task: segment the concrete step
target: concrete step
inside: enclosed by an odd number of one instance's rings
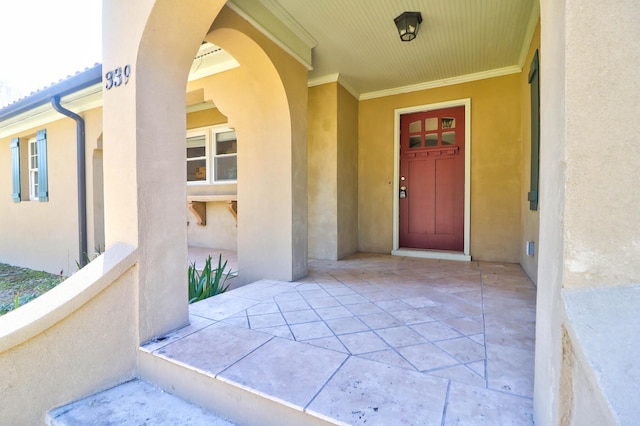
[[[239,384],[186,364],[154,353],[144,346],[139,349],[139,373],[141,378],[153,383],[166,391],[198,404],[235,422],[239,425],[250,426],[313,426],[344,425],[344,423],[316,414],[309,413],[301,407],[270,395]]]
[[[305,343],[280,338],[270,334],[227,323],[225,320],[265,301],[272,301],[274,296],[290,290],[293,284],[267,280],[262,280],[190,305],[190,325],[147,342],[138,348],[138,377],[188,401],[199,405],[240,425],[255,426],[320,426],[344,424],[333,417],[308,409],[309,403],[347,356]],[[309,374],[308,368],[317,361],[322,365],[311,368],[322,371],[325,375]],[[322,366],[327,352],[334,362],[330,369]],[[297,362],[283,362],[279,357],[294,358]],[[254,362],[250,355],[264,355]],[[233,375],[234,368],[242,373]]]
[[[234,424],[197,405],[186,401],[144,381],[136,379],[115,387],[53,410],[48,413],[47,426],[74,426],[97,425],[103,426],[118,425],[125,425],[210,426],[230,426]]]

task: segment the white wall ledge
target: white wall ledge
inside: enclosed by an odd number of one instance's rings
[[[640,364],[638,356],[640,352],[640,285],[627,285],[629,286],[563,290],[563,298],[568,321],[567,330],[572,339],[576,355],[582,357],[585,365],[592,371],[585,371],[594,383],[594,389],[600,390],[618,425],[636,425],[640,414]]]
[[[0,317],[0,354],[23,343],[48,329],[76,311],[119,278],[137,262],[137,248],[123,243],[117,243],[76,273],[57,286],[25,305]]]

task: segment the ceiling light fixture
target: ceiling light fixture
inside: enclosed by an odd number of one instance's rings
[[[400,15],[394,19],[394,21],[402,41],[409,41],[413,40],[416,36],[418,32],[419,26],[422,21],[422,17],[420,12],[405,12]]]

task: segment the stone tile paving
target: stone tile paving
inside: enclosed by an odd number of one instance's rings
[[[309,277],[294,283],[262,281],[191,306],[192,324],[183,338],[172,336],[156,352],[225,379],[326,417],[350,424],[533,424],[532,414],[535,320],[535,288],[518,265],[480,262],[454,262],[364,254],[358,254],[341,261],[311,261]]]

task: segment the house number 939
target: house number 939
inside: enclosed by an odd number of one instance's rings
[[[105,88],[107,91],[115,87],[119,87],[123,84],[127,84],[131,75],[131,65],[126,65],[123,67],[119,67],[114,70],[109,71],[105,73],[105,81],[106,79]]]

